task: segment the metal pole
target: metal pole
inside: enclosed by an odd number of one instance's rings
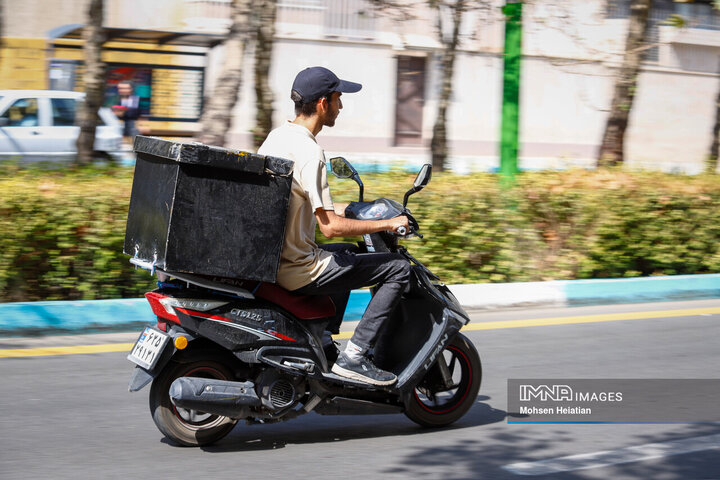
[[[512,2],[505,5],[502,10],[506,16],[504,61],[502,114],[500,160],[500,171],[502,180],[512,184],[515,175],[518,171],[518,143],[519,121],[519,98],[522,31],[522,2]]]

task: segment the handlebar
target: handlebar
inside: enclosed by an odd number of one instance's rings
[[[412,225],[411,224],[409,229],[403,226],[398,227],[395,232],[396,235],[403,237],[410,235],[414,235],[422,239],[423,235],[418,232],[416,228]]]

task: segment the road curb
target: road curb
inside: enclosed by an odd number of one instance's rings
[[[703,299],[720,297],[720,274],[691,275],[631,278],[627,279],[605,279],[510,283],[502,284],[469,284],[448,286],[466,309],[496,309],[539,306],[573,306]],[[157,321],[145,299],[124,299],[84,301],[52,301],[42,302],[0,303],[0,335],[31,335],[79,332],[121,331]],[[345,317],[346,321],[358,321],[370,299],[370,293],[366,290],[352,291]]]
[[[538,282],[525,282],[498,284],[455,285],[449,286],[462,305],[466,308],[480,309],[507,308],[530,306],[576,306],[667,301],[704,299],[720,297],[720,274],[704,274],[700,275],[666,276],[612,279],[571,280]]]

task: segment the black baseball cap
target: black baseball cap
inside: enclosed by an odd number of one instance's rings
[[[309,67],[298,73],[295,79],[292,87],[291,98],[293,97],[292,92],[296,92],[300,97],[301,103],[305,104],[313,102],[333,92],[353,93],[357,92],[363,88],[361,84],[339,79],[333,72],[326,68],[322,67]]]

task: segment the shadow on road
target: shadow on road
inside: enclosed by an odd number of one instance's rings
[[[533,476],[517,475],[502,468],[507,465],[519,462],[531,462],[558,457],[558,450],[566,452],[561,456],[575,454],[592,453],[592,451],[578,451],[572,445],[577,437],[577,431],[581,428],[600,438],[613,437],[614,425],[567,426],[539,425],[531,429],[526,426],[518,426],[518,430],[499,432],[495,430],[481,437],[420,448],[410,454],[398,458],[396,466],[385,470],[379,475],[395,478],[422,478],[428,468],[443,464],[447,469],[443,476],[443,480],[478,479],[519,479],[526,478],[535,480],[628,479],[707,480],[720,478],[720,457],[715,449],[618,464],[603,467]],[[631,444],[618,444],[615,448],[619,449],[653,443],[660,443],[719,434],[719,426],[703,425],[689,425],[673,433],[637,435]],[[618,452],[617,461],[622,461],[623,452]]]
[[[506,418],[506,412],[492,407],[486,403],[490,397],[480,396],[477,402],[466,415],[453,425],[440,429],[431,429],[420,427],[401,414],[362,416],[323,416],[312,414],[285,423],[247,426],[239,424],[230,435],[220,442],[211,446],[203,447],[205,451],[213,453],[269,450],[283,448],[287,445],[317,443],[332,443],[350,440],[396,436],[413,436],[436,432],[463,429],[501,422]],[[171,443],[164,439],[164,443]]]

